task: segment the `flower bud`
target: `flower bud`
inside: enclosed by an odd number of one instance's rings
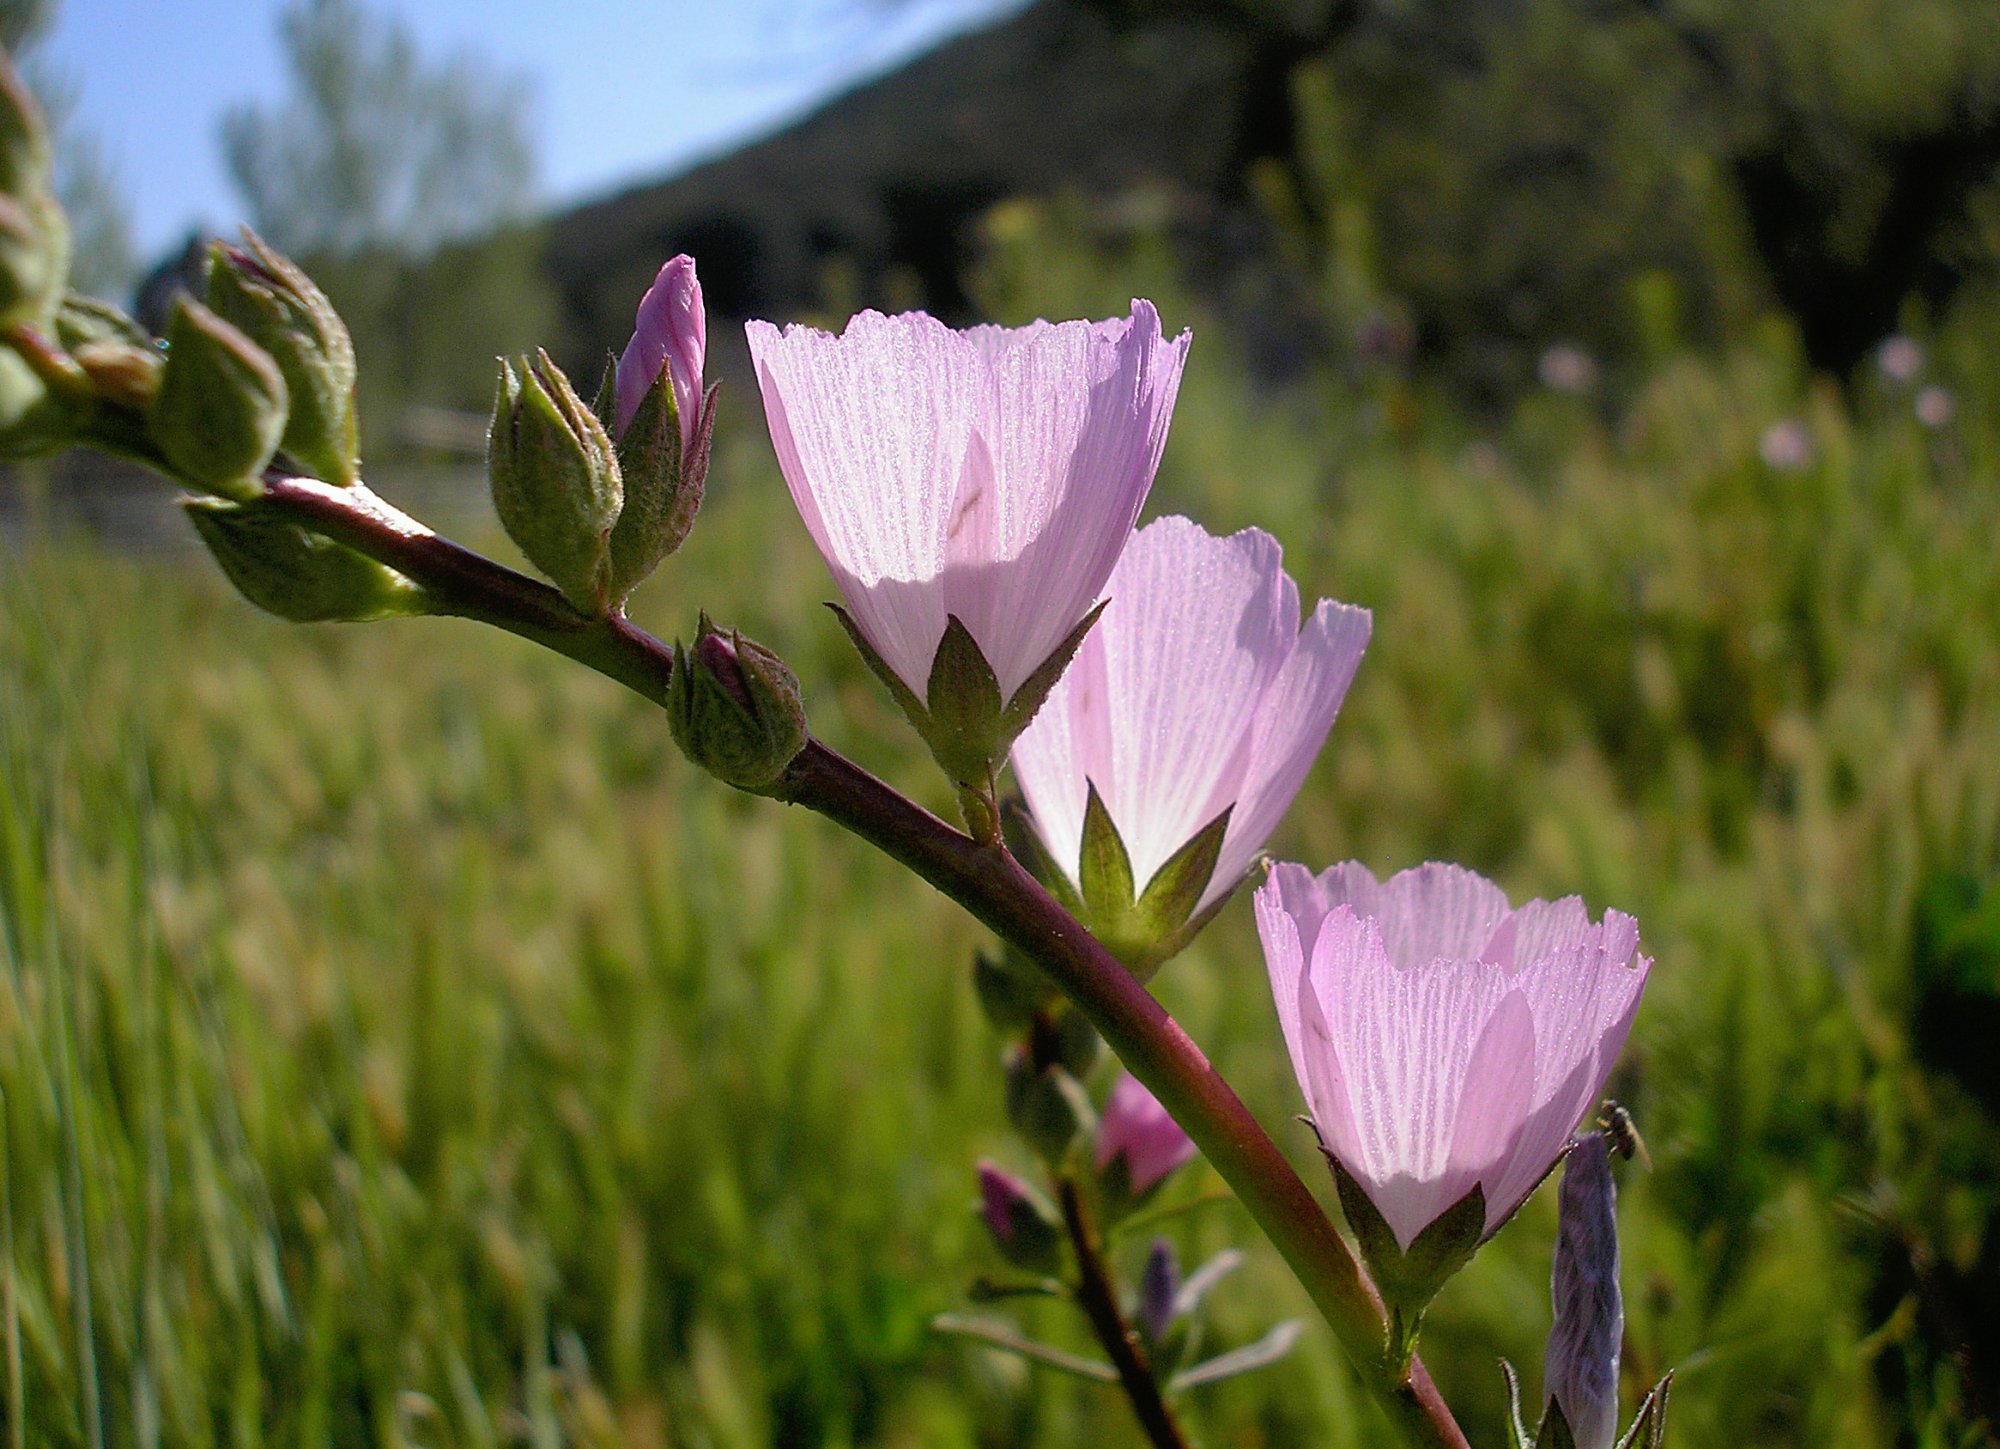
[[[4,51],[0,51],[0,192],[17,197],[48,190],[53,154],[48,129],[41,109]]]
[[[258,492],[257,477],[268,463],[283,432],[288,404],[287,386],[274,360],[241,331],[201,303],[179,298],[167,323],[167,362],[148,414],[148,430],[173,474],[194,487],[242,500]]]
[[[1107,1197],[1128,1205],[1146,1196],[1172,1173],[1195,1156],[1196,1146],[1149,1090],[1129,1073],[1121,1075],[1114,1085],[1099,1120],[1095,1146],[1095,1165],[1107,1184]]]
[[[978,1164],[982,1216],[997,1246],[1010,1263],[1032,1273],[1051,1274],[1060,1269],[1062,1230],[1050,1206],[1022,1180],[983,1158]]]
[[[725,638],[703,614],[693,645],[677,649],[667,700],[670,727],[676,742],[691,761],[732,786],[757,791],[775,782],[809,738],[796,677],[776,654],[733,631]]]
[[[191,521],[228,578],[252,604],[293,622],[357,621],[430,612],[425,594],[413,581],[374,560],[297,525],[260,500],[238,503],[215,499],[193,499],[184,504]]]
[[[683,450],[692,449],[702,407],[706,341],[705,310],[693,260],[683,253],[667,262],[641,300],[635,318],[635,331],[616,365],[617,430],[621,437],[630,430],[648,394],[663,381],[678,424]]]
[[[1136,1316],[1139,1325],[1153,1343],[1162,1342],[1176,1317],[1181,1275],[1171,1240],[1160,1236],[1153,1243],[1142,1274]]]
[[[70,412],[49,390],[41,376],[13,349],[0,345],[0,461],[17,461],[44,456],[72,443],[75,435]]]
[[[244,246],[215,245],[206,300],[216,313],[243,330],[272,356],[285,378],[291,401],[281,446],[292,459],[323,481],[349,487],[359,479],[358,436],[354,399],[356,360],[347,329],[325,295],[300,268],[246,229]]]
[[[0,194],[0,328],[39,321],[52,312],[67,282],[69,243],[67,220],[57,203],[44,192],[21,197]]]
[[[1554,1319],[1545,1354],[1545,1389],[1552,1409],[1559,1407],[1576,1449],[1611,1449],[1617,1436],[1619,1361],[1624,1318],[1619,1280],[1619,1253],[1616,1225],[1616,1194],[1605,1135],[1593,1132],[1577,1142],[1566,1160],[1559,1195],[1559,1226],[1551,1278]]]
[[[1072,1144],[1087,1131],[1094,1115],[1081,1084],[1060,1065],[1037,1068],[1027,1052],[1017,1051],[1008,1058],[1006,1081],[1006,1107],[1010,1123],[1047,1163],[1058,1164],[1067,1154]]]
[[[493,501],[504,527],[527,559],[551,579],[578,610],[599,615],[609,604],[609,537],[623,501],[618,462],[608,434],[545,351],[501,365],[489,440],[488,459]]]
[[[1004,948],[998,956],[981,951],[975,955],[973,977],[976,996],[989,1022],[1000,1031],[1017,1031],[1029,1025],[1054,996],[1054,988],[1045,975],[1011,948]]]

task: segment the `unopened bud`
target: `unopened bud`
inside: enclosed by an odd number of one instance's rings
[[[1001,1031],[1016,1031],[1027,1026],[1054,995],[1054,987],[1041,971],[1008,947],[998,956],[981,951],[975,955],[973,977],[976,996],[990,1023]]]
[[[167,325],[167,360],[148,415],[148,430],[174,475],[197,488],[240,500],[256,496],[257,479],[278,446],[286,420],[288,397],[284,379],[274,359],[239,329],[202,304],[185,297],[177,299]]]
[[[1142,1274],[1136,1316],[1140,1326],[1152,1342],[1158,1343],[1163,1340],[1177,1315],[1177,1301],[1181,1284],[1179,1265],[1171,1241],[1161,1236],[1153,1243]]]
[[[1619,1274],[1615,1186],[1611,1172],[1607,1140],[1601,1133],[1590,1133],[1575,1144],[1566,1160],[1559,1196],[1559,1224],[1551,1280],[1554,1319],[1545,1354],[1546,1399],[1559,1409],[1577,1449],[1611,1449],[1617,1432],[1619,1361],[1624,1319]]]
[[[1098,1124],[1094,1160],[1099,1173],[1106,1181],[1107,1197],[1124,1206],[1143,1198],[1197,1153],[1193,1141],[1145,1086],[1128,1073],[1120,1076],[1112,1089]]]
[[[611,440],[599,420],[576,394],[569,381],[544,351],[501,366],[489,441],[488,458],[493,500],[504,527],[529,560],[557,585],[573,605],[586,613],[603,614],[609,604],[609,538],[623,501],[620,471]]]
[[[228,578],[253,605],[293,622],[360,621],[430,612],[428,602],[421,588],[399,573],[355,551],[302,528],[261,500],[237,503],[216,499],[193,499],[184,504],[191,521]]]
[[[608,379],[607,398],[624,485],[624,504],[611,540],[613,602],[621,601],[686,539],[702,501],[714,425],[713,391],[704,397],[705,314],[692,260],[683,254],[667,263],[638,306],[634,333]]]
[[[1027,1052],[1016,1051],[1007,1062],[1006,1107],[1010,1123],[1047,1163],[1059,1164],[1079,1137],[1089,1131],[1094,1115],[1082,1085],[1060,1065],[1037,1068]]]
[[[978,1164],[982,1216],[998,1248],[1010,1263],[1027,1271],[1052,1275],[1060,1268],[1062,1231],[1050,1206],[1021,1179],[985,1159]]]
[[[17,197],[46,190],[50,183],[52,152],[48,128],[42,111],[4,50],[0,50],[0,192]]]
[[[347,487],[359,480],[358,432],[354,400],[356,361],[348,330],[325,295],[298,266],[246,230],[244,247],[217,244],[213,250],[207,297],[210,308],[245,332],[272,356],[286,380],[291,403],[281,446],[289,457],[324,481]]]
[[[0,461],[18,461],[47,455],[72,443],[75,436],[70,412],[51,392],[41,376],[12,348],[0,346]]]
[[[746,790],[759,790],[774,783],[809,739],[796,677],[773,652],[733,631],[725,637],[703,615],[693,645],[677,649],[667,701],[670,728],[677,743],[691,761],[727,783]]]
[[[53,311],[67,282],[69,241],[67,221],[58,204],[43,192],[22,196],[0,194],[0,329],[43,320]]]

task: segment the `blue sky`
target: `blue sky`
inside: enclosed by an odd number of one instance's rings
[[[368,0],[372,7],[399,15],[429,55],[469,48],[533,81],[544,198],[556,204],[614,190],[623,183],[663,174],[771,128],[861,79],[1020,3],[1016,0],[658,0],[646,4],[604,0]],[[192,225],[230,229],[242,218],[216,140],[220,116],[235,103],[279,98],[286,84],[275,33],[284,0],[64,0],[44,53],[78,89],[80,118],[98,137],[129,203],[141,255],[149,260],[177,243]]]

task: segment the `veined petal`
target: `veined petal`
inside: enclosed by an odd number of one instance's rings
[[[807,327],[750,322],[746,328],[775,450],[789,490],[858,627],[902,680],[921,697],[946,621],[946,608],[939,582],[952,507],[983,412],[984,380],[977,351],[958,334],[921,312],[892,317],[864,311],[838,337]]]
[[[1217,539],[1182,517],[1165,517],[1135,533],[1111,578],[1109,603],[1070,674],[1060,682],[1015,749],[1016,772],[1051,854],[1075,876],[1081,841],[1081,811],[1076,809],[1074,832],[1053,833],[1057,817],[1066,825],[1071,811],[1060,806],[1046,818],[1039,802],[1045,793],[1079,793],[1077,775],[1094,783],[1125,844],[1139,889],[1176,850],[1236,799],[1249,767],[1258,704],[1290,654],[1297,636],[1297,592],[1283,573],[1277,541],[1256,529]],[[1073,777],[1061,787],[1048,777],[1062,767]]]
[[[1274,866],[1268,879],[1254,894],[1254,912],[1281,1030],[1297,1081],[1310,1101],[1308,1045],[1300,996],[1307,965],[1326,910],[1318,900],[1315,880],[1303,866],[1283,861]]]
[[[1378,919],[1390,961],[1403,970],[1434,960],[1478,961],[1509,909],[1505,894],[1484,877],[1457,865],[1430,861],[1378,883],[1364,868],[1354,864],[1338,868],[1337,884],[1358,913]]]
[[[1368,642],[1373,616],[1365,609],[1322,599],[1299,636],[1294,648],[1258,703],[1247,770],[1211,881],[1197,911],[1234,885],[1263,846],[1301,787],[1329,732]]]

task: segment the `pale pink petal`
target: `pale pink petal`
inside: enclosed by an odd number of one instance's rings
[[[1258,703],[1246,779],[1240,791],[1215,870],[1200,905],[1205,906],[1235,885],[1291,804],[1324,743],[1367,644],[1373,620],[1367,610],[1322,599],[1299,636],[1294,648]]]
[[[693,259],[683,254],[668,260],[642,298],[635,314],[635,331],[614,367],[617,431],[622,435],[664,367],[668,372],[681,428],[683,449],[692,445],[701,406],[706,345],[705,310]]]
[[[1365,910],[1379,918],[1390,960],[1404,969],[1437,959],[1457,961],[1478,960],[1509,908],[1504,892],[1480,875],[1457,865],[1432,862],[1401,872],[1380,885],[1372,902],[1355,901],[1356,910]]]
[[[853,318],[840,338],[808,327],[751,322],[746,327],[773,442],[789,490],[858,627],[898,676],[921,698],[947,621],[940,576],[951,510],[983,412],[986,385],[975,349],[951,329],[920,312],[892,317],[866,311]]]
[[[1104,1172],[1120,1153],[1125,1156],[1129,1185],[1134,1195],[1141,1195],[1196,1155],[1194,1143],[1144,1085],[1126,1072],[1115,1083],[1100,1117],[1095,1149],[1097,1171]]]
[[[1282,1033],[1300,1089],[1310,1097],[1308,1058],[1301,1002],[1306,963],[1327,910],[1319,906],[1316,882],[1304,866],[1282,861],[1273,866],[1268,880],[1253,894],[1254,913]]]
[[[1157,469],[1189,342],[1189,333],[1167,342],[1152,304],[1135,299],[1130,318],[1098,323],[1039,323],[1024,329],[975,329],[969,340],[985,361],[991,382],[981,433],[992,455],[990,495],[968,486],[954,502],[955,538],[945,578],[947,606],[987,649],[1004,695],[1010,695],[1049,655],[1097,599],[1127,540]]]
[[[1323,999],[1307,971],[1301,971],[1294,989],[1279,997],[1281,1018],[1297,1022],[1299,1049],[1294,1055],[1295,1066],[1302,1062],[1299,1081],[1323,1149],[1334,1156],[1365,1188],[1374,1181],[1357,1121],[1339,1041],[1323,1008]],[[1382,962],[1380,938],[1369,922],[1357,921],[1346,907],[1339,907],[1329,920],[1336,922],[1337,949]],[[1283,1003],[1291,1001],[1289,1013]]]
[[[1334,910],[1322,924],[1309,969],[1309,983],[1329,1030],[1346,1083],[1358,1140],[1358,1161],[1342,1161],[1365,1188],[1404,1246],[1469,1188],[1468,1181],[1452,1196],[1451,1157],[1453,1139],[1473,1055],[1485,1023],[1509,990],[1504,971],[1485,963],[1438,960],[1412,970],[1394,967],[1373,921],[1359,921],[1350,910]]]
[[[1440,1193],[1452,1206],[1478,1182],[1486,1189],[1486,1230],[1490,1232],[1506,1219],[1512,1205],[1498,1199],[1504,1172],[1514,1158],[1536,1086],[1537,1050],[1535,1020],[1523,994],[1510,990],[1487,1018],[1472,1052],[1460,1098],[1448,1162]]]

